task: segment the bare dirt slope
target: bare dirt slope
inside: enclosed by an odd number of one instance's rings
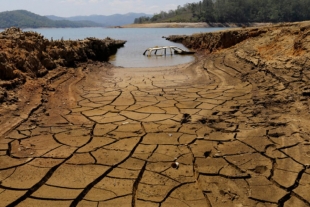
[[[250,35],[237,42],[230,34],[214,33],[214,38],[222,37],[235,42],[224,49],[223,42],[219,42],[217,47],[212,46],[212,54],[208,48],[199,48],[196,62],[190,64],[164,68],[143,68],[137,69],[115,68],[105,63],[84,64],[74,70],[70,69],[66,76],[57,76],[47,84],[39,96],[43,100],[22,122],[0,138],[0,201],[3,206],[177,206],[272,206],[310,206],[309,191],[310,168],[309,94],[309,30],[308,23],[265,28],[259,35]],[[205,45],[204,39],[197,39],[193,36],[181,38],[191,40],[193,45],[198,45],[195,41]],[[233,34],[243,36],[248,31],[259,31],[250,29],[237,31]]]

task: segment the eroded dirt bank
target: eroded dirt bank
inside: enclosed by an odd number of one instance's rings
[[[115,54],[118,48],[123,46],[127,41],[115,40],[108,38],[102,40],[94,38],[87,38],[83,40],[71,41],[57,40],[55,41],[46,39],[41,35],[35,32],[24,32],[17,28],[10,28],[0,33],[0,123],[3,129],[0,133],[0,135],[4,133],[16,124],[21,122],[38,106],[37,102],[44,103],[45,99],[40,96],[47,91],[54,91],[55,89],[48,84],[55,79],[67,79],[74,78],[74,69],[78,68],[78,64],[91,61],[107,61],[110,55]]]
[[[267,28],[242,30],[230,32],[212,34],[219,42],[208,49],[204,40],[194,37],[181,37],[193,41],[193,47],[200,44],[196,63],[163,68],[115,68],[106,63],[95,62],[81,65],[62,76],[55,75],[43,91],[37,94],[37,101],[45,100],[25,116],[25,120],[0,138],[0,201],[3,206],[158,206],[229,206],[233,207],[286,206],[310,206],[309,192],[310,164],[309,92],[307,87],[309,83],[309,47],[308,22]],[[251,31],[255,31],[255,35],[248,35]],[[210,36],[201,34],[201,38]]]

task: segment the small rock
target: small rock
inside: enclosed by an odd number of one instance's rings
[[[48,90],[51,91],[55,91],[55,88],[51,87],[48,87]]]
[[[222,157],[222,155],[218,153],[216,153],[213,157],[217,158],[218,157]]]
[[[36,122],[38,120],[35,118],[30,118],[30,120],[29,118],[30,122]]]
[[[204,153],[205,158],[206,157],[210,156],[211,152],[212,151],[207,151],[205,152]]]
[[[179,168],[179,163],[177,162],[173,162],[171,165],[172,168],[177,169]]]

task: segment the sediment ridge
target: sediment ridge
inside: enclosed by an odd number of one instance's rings
[[[210,52],[217,50],[231,47],[245,40],[257,37],[273,37],[275,32],[279,32],[276,38],[292,35],[295,39],[296,44],[303,40],[299,38],[304,38],[307,36],[307,32],[309,32],[309,22],[304,22],[300,23],[288,23],[278,24],[270,26],[265,26],[233,29],[216,32],[204,33],[199,33],[191,35],[171,35],[165,39],[175,42],[181,43],[187,47],[198,50],[204,50]],[[294,44],[295,49],[298,49],[298,45],[295,45]],[[277,48],[280,50],[282,48]]]
[[[284,97],[289,98],[290,96],[309,96],[308,80],[310,76],[310,43],[310,22],[306,22],[288,23],[265,27],[261,27],[238,29],[209,33],[194,34],[190,36],[182,35],[173,35],[166,38],[171,41],[181,43],[187,47],[205,54],[210,54],[209,58],[219,55],[226,55],[229,57],[236,56],[236,62],[231,62],[223,63],[228,67],[232,67],[232,65],[238,65],[239,61],[244,61],[252,65],[250,68],[244,68],[236,69],[243,80],[253,79],[258,84],[259,81],[262,88],[265,82],[266,75],[270,75],[279,81],[284,90],[280,90],[276,95],[270,95],[267,99],[272,99],[276,102],[279,101],[279,93],[282,93]],[[274,93],[276,92],[271,88],[270,90]]]
[[[90,37],[83,40],[48,40],[42,35],[33,31],[25,32],[18,28],[12,27],[0,33],[0,123],[3,129],[0,135],[4,133],[25,120],[32,112],[44,102],[43,94],[49,91],[54,91],[55,89],[51,83],[57,80],[61,82],[73,78],[78,81],[83,77],[82,72],[83,68],[79,67],[80,64],[95,61],[107,61],[110,56],[116,53],[117,49],[123,46],[127,42],[123,40],[115,40],[110,38],[100,39]]]
[[[109,56],[116,53],[117,48],[122,47],[126,41],[119,40],[115,40],[108,38],[102,40],[95,38],[87,38],[83,40],[72,41],[70,40],[49,40],[40,34],[31,31],[27,32],[24,32],[18,28],[10,28],[0,33],[0,97],[0,102],[5,100],[5,92],[2,88],[11,89],[25,82],[27,78],[36,78],[45,76],[49,70],[52,70],[58,67],[74,67],[81,62],[87,62],[88,60],[99,61],[107,61]]]

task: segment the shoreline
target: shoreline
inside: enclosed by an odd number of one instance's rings
[[[2,29],[3,31],[10,28],[20,28],[21,30],[34,29],[66,29],[71,28],[69,29],[88,28],[109,28],[107,27],[98,27],[100,26],[96,27],[38,27],[34,28],[28,27],[17,27],[14,26],[10,27],[0,28],[0,32]]]
[[[216,23],[196,22],[172,22],[168,23],[153,23],[133,24],[129,24],[116,26],[96,27],[46,27],[28,28],[30,27],[24,28],[20,28],[21,30],[42,29],[69,29],[90,28],[99,28],[114,29],[135,28],[214,28],[218,27],[222,28],[240,28],[244,25],[246,27],[253,27],[270,26],[278,24],[284,24],[282,23],[252,23],[248,24],[236,23]],[[13,25],[12,27],[6,28],[0,28],[0,32],[4,31],[7,29],[14,27]]]
[[[137,24],[133,24],[123,25],[122,28],[209,28],[222,27],[235,28],[239,28],[244,25],[233,23],[215,23],[197,22],[173,22],[169,23],[149,23]],[[245,26],[248,27],[253,27],[268,26],[275,25],[272,23],[252,23]]]

